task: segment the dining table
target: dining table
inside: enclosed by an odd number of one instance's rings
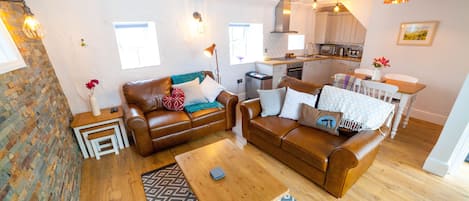
[[[411,109],[419,92],[423,90],[427,85],[417,82],[418,83],[413,83],[396,80],[388,79],[384,79],[382,80],[378,80],[376,81],[396,86],[398,87],[398,92],[392,97],[399,99],[399,103],[397,107],[397,111],[394,118],[394,123],[392,124],[391,135],[392,140],[397,133],[402,116],[404,112],[406,105],[407,107],[406,115],[402,127],[405,129],[409,121]],[[366,80],[370,79],[370,75],[352,73],[351,75],[361,79]]]

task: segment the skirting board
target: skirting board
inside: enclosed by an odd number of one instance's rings
[[[424,120],[429,122],[441,125],[444,125],[447,119],[447,116],[439,114],[426,111],[414,108],[412,108],[411,115],[411,117],[418,119]]]
[[[246,93],[244,92],[240,93],[237,94],[239,101],[244,101],[246,98]]]
[[[432,158],[429,157],[425,162],[423,168],[425,170],[429,172],[437,175],[443,177],[448,173],[449,169],[449,165],[446,163],[436,159]]]

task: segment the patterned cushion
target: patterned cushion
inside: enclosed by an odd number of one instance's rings
[[[171,96],[165,96],[163,99],[163,105],[166,109],[174,111],[182,111],[184,108],[184,102],[185,96],[183,90],[178,88],[174,88],[172,91],[172,92]]]
[[[342,113],[340,112],[334,112],[319,110],[315,108],[303,103],[301,112],[300,117],[298,123],[302,124],[303,125],[315,128],[322,130],[334,135],[339,135],[338,129],[340,121],[341,121],[342,117]]]

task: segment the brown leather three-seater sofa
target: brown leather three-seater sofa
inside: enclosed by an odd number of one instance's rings
[[[138,153],[143,156],[147,156],[159,150],[183,143],[195,138],[207,135],[222,130],[231,130],[236,121],[235,110],[238,101],[238,97],[226,91],[222,91],[218,96],[216,100],[225,106],[222,109],[216,108],[202,110],[192,113],[188,113],[184,111],[168,111],[162,105],[161,98],[170,94],[172,84],[170,76],[160,79],[128,82],[123,87],[123,93],[126,101],[123,105],[125,116],[125,121],[130,133],[132,134]],[[204,75],[214,77],[210,71],[203,71]]]
[[[336,197],[341,198],[345,193],[371,165],[375,158],[378,152],[379,146],[387,134],[383,135],[378,131],[370,131],[362,132],[352,135],[346,135],[342,133],[338,136],[313,128],[300,125],[297,121],[281,118],[277,116],[260,117],[261,107],[259,98],[241,102],[242,124],[243,136],[252,144],[273,156],[301,174],[317,184]],[[301,92],[310,93],[317,93],[319,87],[296,79],[287,77],[282,80],[278,87],[287,86]],[[381,130],[389,131],[388,129],[382,128]]]

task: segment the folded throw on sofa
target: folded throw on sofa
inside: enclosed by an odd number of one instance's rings
[[[217,101],[213,101],[215,102],[202,103],[194,104],[186,106],[185,106],[184,110],[187,112],[191,113],[202,110],[206,109],[215,108],[223,108],[223,105]]]
[[[331,86],[324,86],[321,92],[318,104],[318,109],[327,111],[342,112],[343,114],[342,121],[340,122],[340,126],[354,131],[365,130],[375,130],[382,126],[394,109],[394,105],[375,98],[347,90]]]

